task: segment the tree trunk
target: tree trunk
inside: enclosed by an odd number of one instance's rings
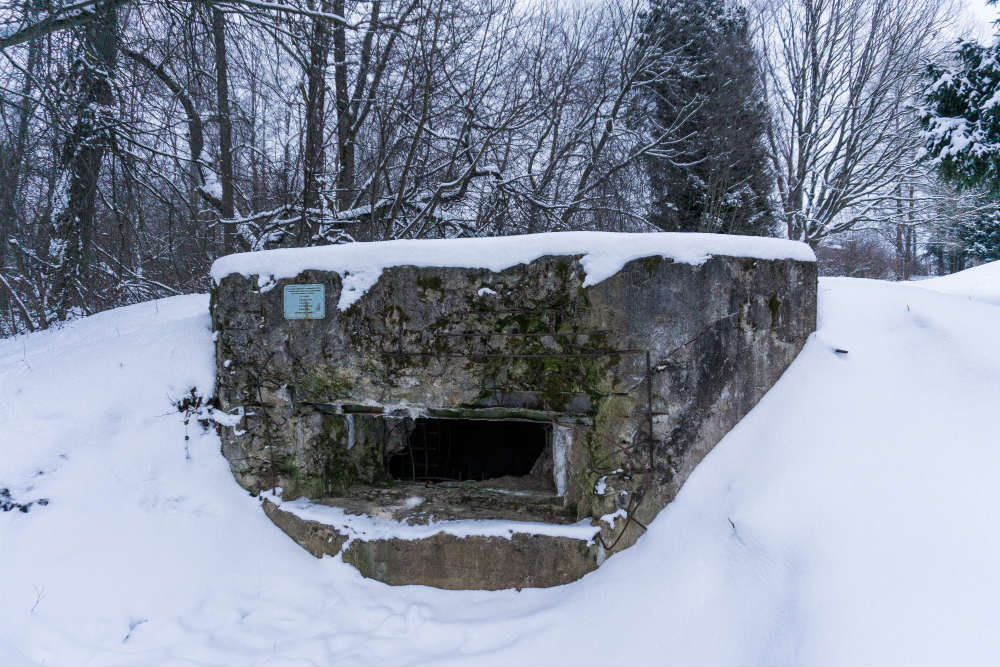
[[[333,28],[333,40],[335,67],[335,88],[337,115],[337,129],[339,169],[337,181],[338,209],[345,210],[351,207],[355,198],[355,148],[352,133],[353,116],[351,110],[346,57],[346,32],[343,23],[336,23]],[[333,13],[343,17],[345,9],[345,0],[333,0]]]
[[[212,14],[212,29],[215,53],[217,104],[219,131],[219,163],[222,195],[221,202],[220,220],[223,230],[223,254],[229,254],[235,251],[236,228],[232,221],[235,217],[232,148],[232,126],[229,100],[227,52],[225,38],[225,19],[223,13],[214,5],[211,10]]]
[[[0,183],[0,269],[4,264],[10,233],[15,229],[18,215],[16,204],[26,161],[26,155],[29,125],[32,104],[31,100],[32,84],[40,57],[40,48],[37,41],[32,41],[29,46],[26,73],[21,92],[21,105],[18,111],[17,132],[9,150],[0,155],[0,175],[3,179]]]
[[[911,277],[917,266],[916,239],[917,234],[915,228],[916,222],[914,208],[915,210],[915,187],[911,184],[909,187],[908,210],[907,215],[908,224],[907,228],[908,232],[907,265],[907,280]]]
[[[304,169],[303,214],[298,236],[298,245],[309,245],[312,239],[319,231],[318,217],[313,211],[319,207],[320,178],[325,166],[325,106],[326,74],[329,49],[329,34],[326,20],[314,18],[310,43],[310,59],[307,71],[306,122],[303,164]],[[329,1],[323,0],[319,9],[324,12],[330,12]],[[338,92],[338,138],[340,135],[340,97]],[[342,67],[343,55],[338,55],[338,71]],[[343,49],[343,35],[341,41]]]
[[[98,180],[102,163],[111,141],[114,100],[111,78],[116,67],[118,51],[118,29],[117,12],[113,3],[103,2],[95,5],[95,17],[86,25],[86,37],[79,63],[76,120],[63,148],[62,162],[69,174],[68,203],[56,221],[51,261],[56,267],[54,279],[56,303],[52,304],[56,316],[62,320],[72,306],[85,306],[82,291],[88,283],[89,268],[92,262],[92,249]]]

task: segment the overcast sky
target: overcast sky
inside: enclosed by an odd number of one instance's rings
[[[960,20],[962,32],[979,40],[985,42],[991,41],[994,30],[992,22],[1000,15],[997,6],[988,5],[985,0],[964,0],[966,7],[964,17]]]

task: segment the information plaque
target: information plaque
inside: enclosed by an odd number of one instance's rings
[[[285,285],[283,295],[283,306],[285,319],[323,319],[325,315],[325,287],[321,284],[300,284],[298,285]]]

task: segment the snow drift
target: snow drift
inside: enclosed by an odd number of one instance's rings
[[[552,589],[485,593],[390,587],[361,578],[353,569],[331,558],[316,561],[278,531],[232,479],[214,433],[184,422],[171,403],[194,386],[210,392],[213,372],[206,297],[179,297],[103,313],[55,331],[0,341],[0,483],[18,503],[48,499],[23,511],[0,512],[0,663],[481,663],[556,664],[773,663],[994,663],[999,659],[1000,533],[994,529],[1000,462],[995,416],[1000,400],[1000,308],[977,295],[940,293],[920,286],[831,278],[820,284],[820,329],[776,386],[703,462],[639,543],[579,582]]]

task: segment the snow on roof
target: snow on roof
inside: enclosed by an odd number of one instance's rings
[[[291,278],[306,270],[330,271],[341,275],[344,287],[337,308],[345,310],[376,283],[385,268],[396,266],[479,268],[498,272],[549,255],[582,255],[581,263],[586,273],[584,286],[594,285],[614,275],[629,261],[645,257],[658,256],[693,265],[700,265],[713,256],[731,256],[761,259],[789,259],[815,262],[815,255],[809,246],[801,242],[772,238],[694,233],[550,232],[539,234],[500,237],[420,240],[398,240],[302,248],[292,248],[228,255],[215,261],[210,272],[215,285],[228,275],[258,276],[258,285],[264,288],[277,280]]]

